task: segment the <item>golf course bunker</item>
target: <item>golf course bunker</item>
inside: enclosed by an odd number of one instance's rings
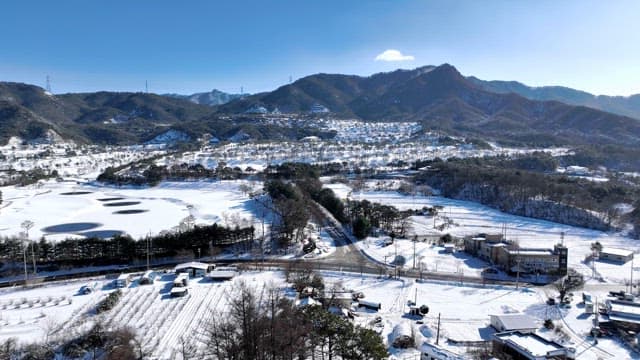
[[[94,229],[103,225],[99,223],[83,222],[79,222],[77,223],[68,223],[49,226],[41,229],[42,232],[49,233],[73,233],[85,231]]]
[[[130,209],[128,210],[121,210],[113,212],[113,214],[137,214],[147,212],[150,210],[142,209]]]
[[[119,230],[95,230],[93,231],[89,231],[80,233],[79,235],[85,236],[87,238],[95,238],[106,239],[114,237],[120,235],[124,234],[124,232]]]
[[[65,192],[59,194],[61,195],[81,195],[90,194],[93,192],[89,191],[73,191],[69,192]]]
[[[128,206],[137,205],[141,203],[140,201],[124,201],[120,202],[116,202],[102,204],[104,205],[102,206],[111,207]]]
[[[114,201],[126,199],[123,197],[110,197],[108,198],[101,198],[96,200],[103,202]]]

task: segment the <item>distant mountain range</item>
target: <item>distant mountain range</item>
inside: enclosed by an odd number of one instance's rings
[[[195,93],[190,95],[170,94],[163,94],[164,96],[182,99],[186,99],[194,103],[203,105],[214,106],[225,104],[231,101],[245,97],[251,94],[231,94],[220,91],[216,89],[209,92]]]
[[[470,76],[467,79],[485,90],[498,93],[514,93],[533,100],[553,100],[563,102],[567,104],[585,106],[617,114],[640,119],[640,94],[637,94],[625,97],[621,96],[608,96],[602,95],[598,96],[582,91],[560,86],[553,86],[531,87],[516,81],[486,81]]]
[[[452,65],[445,64],[440,66],[428,66],[410,70],[401,70],[364,77],[350,75],[322,74],[311,75],[267,93],[257,94],[219,106],[217,111],[225,113],[239,113],[258,106],[290,113],[308,112],[316,104],[326,106],[335,116],[358,118],[371,121],[419,121],[425,129],[441,130],[453,134],[491,139],[500,141],[536,145],[585,144],[615,144],[640,145],[640,121],[635,119],[583,106],[568,105],[562,102],[533,100],[512,92],[490,91],[480,80],[463,77]]]
[[[193,137],[209,132],[222,139],[242,131],[254,137],[298,137],[299,132],[252,125],[255,115],[245,113],[250,109],[288,113],[308,114],[314,109],[328,109],[334,117],[357,118],[367,121],[419,121],[425,130],[439,130],[450,134],[497,141],[515,145],[609,145],[637,147],[640,143],[640,120],[584,106],[571,105],[564,102],[581,103],[603,107],[602,103],[592,103],[593,95],[566,88],[531,88],[516,82],[485,81],[463,76],[450,64],[375,74],[367,77],[335,74],[319,74],[308,76],[270,92],[244,96],[216,91],[185,96],[138,93],[104,92],[52,95],[37,86],[15,83],[0,83],[0,143],[5,143],[12,135],[27,139],[41,138],[51,129],[63,137],[86,142],[117,144],[142,143],[170,129],[184,131]],[[617,100],[626,99],[625,111],[632,111],[637,96]],[[223,116],[235,113],[234,122]],[[330,116],[325,113],[308,116]]]

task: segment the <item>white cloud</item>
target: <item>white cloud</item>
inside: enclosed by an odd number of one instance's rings
[[[401,61],[411,61],[415,60],[414,56],[410,55],[404,55],[398,50],[392,49],[388,49],[376,56],[375,61],[384,61],[388,62]]]

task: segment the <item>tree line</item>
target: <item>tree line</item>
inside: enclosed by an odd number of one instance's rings
[[[615,205],[619,203],[634,203],[640,194],[637,189],[613,178],[606,182],[598,182],[543,172],[555,167],[553,160],[539,156],[518,159],[496,158],[475,158],[426,161],[416,165],[423,170],[414,178],[418,184],[426,184],[441,191],[443,196],[453,198],[478,202],[508,213],[553,221],[566,224],[602,230],[609,230],[620,215]]]
[[[243,178],[246,174],[238,167],[231,168],[221,161],[216,169],[209,169],[200,164],[194,164],[190,165],[185,163],[168,166],[145,163],[130,166],[127,170],[109,167],[102,172],[97,178],[98,181],[118,185],[136,185],[140,186],[145,185],[154,186],[165,180],[186,180],[207,179],[230,180]]]
[[[212,255],[215,248],[242,243],[251,243],[254,239],[254,230],[253,226],[241,228],[238,226],[230,228],[215,224],[204,226],[198,226],[194,225],[186,229],[150,236],[136,240],[128,236],[119,235],[106,239],[99,238],[67,239],[60,241],[51,241],[43,238],[25,245],[23,239],[15,237],[5,237],[0,240],[0,261],[17,264],[23,261],[23,251],[27,251],[28,257],[36,260],[38,266],[55,268],[61,266],[83,266],[120,264],[146,258],[148,252],[153,258],[170,257],[187,254],[191,256],[202,255]]]

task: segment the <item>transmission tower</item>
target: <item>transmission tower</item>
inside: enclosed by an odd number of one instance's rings
[[[145,80],[145,93],[149,94],[147,93],[149,93],[148,86],[148,82],[149,81]]]
[[[48,93],[52,93],[51,89],[50,78],[48,74],[46,77],[46,90]]]

